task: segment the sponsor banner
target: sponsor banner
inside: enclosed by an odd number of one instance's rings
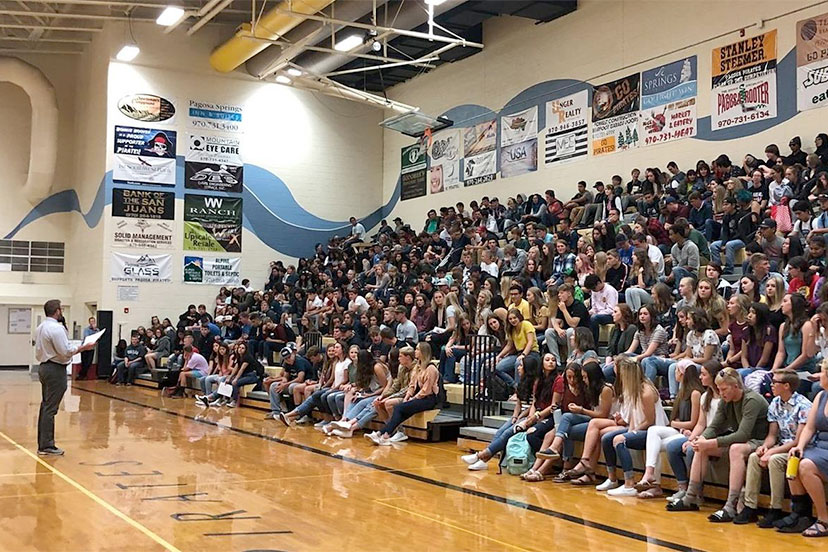
[[[711,126],[713,131],[776,117],[777,109],[776,76],[776,57],[777,31],[773,30],[766,33],[717,48],[712,50],[712,63]]]
[[[489,151],[473,156],[464,158],[464,186],[466,187],[488,182],[494,181],[496,177],[497,163],[497,151]]]
[[[236,286],[241,282],[240,271],[240,258],[226,257],[212,258],[193,256],[185,256],[184,260],[183,275],[183,282],[190,283],[216,285],[229,285]]]
[[[465,129],[463,134],[464,146],[464,157],[469,157],[480,153],[494,150],[496,147],[496,129],[497,127],[496,120],[484,122]]]
[[[112,216],[119,217],[172,220],[174,219],[174,208],[175,196],[174,192],[161,192],[155,191],[113,188],[112,194]]]
[[[205,131],[214,131],[238,133],[243,132],[242,125],[242,107],[237,105],[190,100],[188,107],[189,128],[194,130]]]
[[[594,123],[622,115],[638,111],[640,104],[639,86],[640,82],[640,74],[636,73],[629,76],[593,88],[592,111],[592,119]]]
[[[800,111],[822,107],[828,105],[828,13],[823,15],[797,22],[797,43],[796,47],[797,63],[797,106]]]
[[[242,228],[242,198],[217,197],[191,194],[184,194],[184,249],[192,251],[241,252]]]
[[[174,249],[173,243],[174,223],[157,219],[133,218],[119,218],[114,220],[114,229],[112,243],[114,247],[121,247],[147,249]]]
[[[537,170],[538,160],[538,140],[536,137],[526,141],[501,148],[501,177],[506,178],[532,172]]]
[[[588,129],[588,90],[583,91],[546,103],[545,163],[549,164],[586,155],[589,148]]]
[[[638,124],[638,112],[634,112],[600,121],[594,121],[592,127],[592,156],[598,156],[639,147]]]
[[[123,126],[117,125],[115,129],[113,181],[140,183],[174,186],[176,173],[176,150],[177,136],[175,131]]]
[[[641,110],[639,114],[641,134],[644,146],[695,136],[696,132],[697,60],[695,55],[642,73],[641,84],[642,91],[641,102]]]
[[[172,102],[162,97],[150,94],[134,94],[125,96],[118,100],[117,107],[120,113],[131,119],[147,123],[168,121],[167,122],[172,124],[176,111]]]
[[[457,129],[450,129],[433,134],[432,142],[428,152],[430,169],[429,180],[431,193],[437,193],[448,190],[459,188],[461,180],[460,161],[462,154],[461,131]]]
[[[111,252],[111,281],[118,282],[139,282],[152,283],[156,282],[167,283],[172,282],[172,256],[168,254],[151,254],[133,255],[117,252]]]
[[[427,153],[425,147],[418,143],[416,143],[401,149],[401,201],[423,196],[426,194],[427,164]]]
[[[240,193],[243,185],[243,165],[240,154],[240,147],[239,140],[235,138],[191,134],[189,138],[189,146],[185,158],[185,188]]]
[[[533,107],[511,115],[501,117],[501,132],[500,143],[501,147],[515,144],[525,142],[537,135],[538,131],[538,106]]]

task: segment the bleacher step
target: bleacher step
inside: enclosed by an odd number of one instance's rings
[[[496,429],[483,426],[471,426],[467,427],[461,427],[459,430],[461,436],[468,437],[487,442],[491,442],[496,432]]]
[[[483,426],[490,428],[498,429],[506,422],[510,420],[510,416],[506,415],[500,415],[496,416],[485,416],[483,419]]]

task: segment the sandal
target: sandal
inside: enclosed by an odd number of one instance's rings
[[[524,478],[525,481],[530,482],[541,482],[545,480],[545,476],[539,472],[535,471],[530,472],[526,472],[529,474]]]
[[[641,481],[634,485],[635,490],[641,492],[649,490],[658,486],[652,481],[642,479]]]
[[[637,498],[642,499],[648,499],[657,498],[663,496],[663,489],[659,486],[653,486],[645,490],[637,493]]]
[[[721,509],[708,516],[708,521],[715,523],[729,523],[733,521],[733,516],[729,513],[723,509]]]
[[[565,483],[571,481],[572,478],[571,478],[568,473],[569,469],[560,473],[553,478],[552,481],[556,483]]]
[[[519,476],[521,478],[519,479],[525,480],[531,475],[529,474],[535,473],[533,469],[530,468],[527,472],[525,472]]]
[[[590,472],[586,473],[582,473],[577,479],[570,480],[570,483],[575,486],[591,486],[597,484],[597,479],[594,473]]]
[[[812,524],[812,525],[802,532],[802,535],[806,537],[828,537],[828,522],[820,520],[818,520]]]

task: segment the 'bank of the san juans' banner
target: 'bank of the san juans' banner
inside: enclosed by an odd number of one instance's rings
[[[214,258],[195,256],[184,256],[183,281],[189,283],[216,285],[236,286],[240,284],[240,257],[220,257]]]
[[[189,136],[189,147],[185,157],[185,188],[240,193],[243,185],[243,164],[241,159],[239,139],[234,138],[194,134]]]
[[[777,31],[775,29],[761,35],[744,39],[712,50],[712,82],[711,129],[714,131],[776,117],[777,110],[776,70]]]
[[[242,199],[189,194],[184,195],[184,249],[192,251],[241,252],[242,228]]]
[[[636,73],[626,77],[593,88],[592,104],[592,155],[597,156],[639,147],[638,127],[638,112],[640,105],[640,73]]]
[[[427,155],[426,148],[417,143],[401,148],[401,200],[406,200],[426,195],[427,163]]]
[[[588,91],[584,90],[546,103],[545,161],[546,165],[587,155],[589,147],[588,126]]]
[[[175,131],[123,126],[115,126],[114,148],[113,181],[174,186],[176,175],[176,147],[177,139]]]
[[[514,114],[501,117],[501,134],[500,138],[501,152],[501,177],[506,178],[537,170],[537,159],[538,147],[537,143],[538,121],[538,106],[533,107]]]
[[[112,214],[114,221],[113,246],[124,247],[154,249],[173,249],[175,196],[174,192],[167,192],[113,188],[112,193]]]
[[[470,186],[492,181],[496,179],[497,161],[496,141],[497,137],[497,120],[491,120],[464,129],[463,139],[464,143],[464,186]]]
[[[797,41],[796,46],[797,68],[796,72],[797,84],[797,106],[800,111],[821,107],[828,106],[828,14],[824,14],[797,23]]]
[[[697,57],[694,56],[642,72],[641,85],[641,96],[640,127],[644,146],[695,136],[697,125],[696,105],[697,85]]]
[[[434,133],[429,151],[429,186],[431,194],[455,189],[460,187],[461,178],[460,169],[460,163],[463,149],[461,131],[457,129],[450,129]]]

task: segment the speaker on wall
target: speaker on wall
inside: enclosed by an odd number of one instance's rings
[[[113,312],[110,310],[98,310],[97,315],[98,329],[107,329],[98,342],[97,351],[97,374],[98,378],[109,378],[113,370],[112,361],[113,345]]]

